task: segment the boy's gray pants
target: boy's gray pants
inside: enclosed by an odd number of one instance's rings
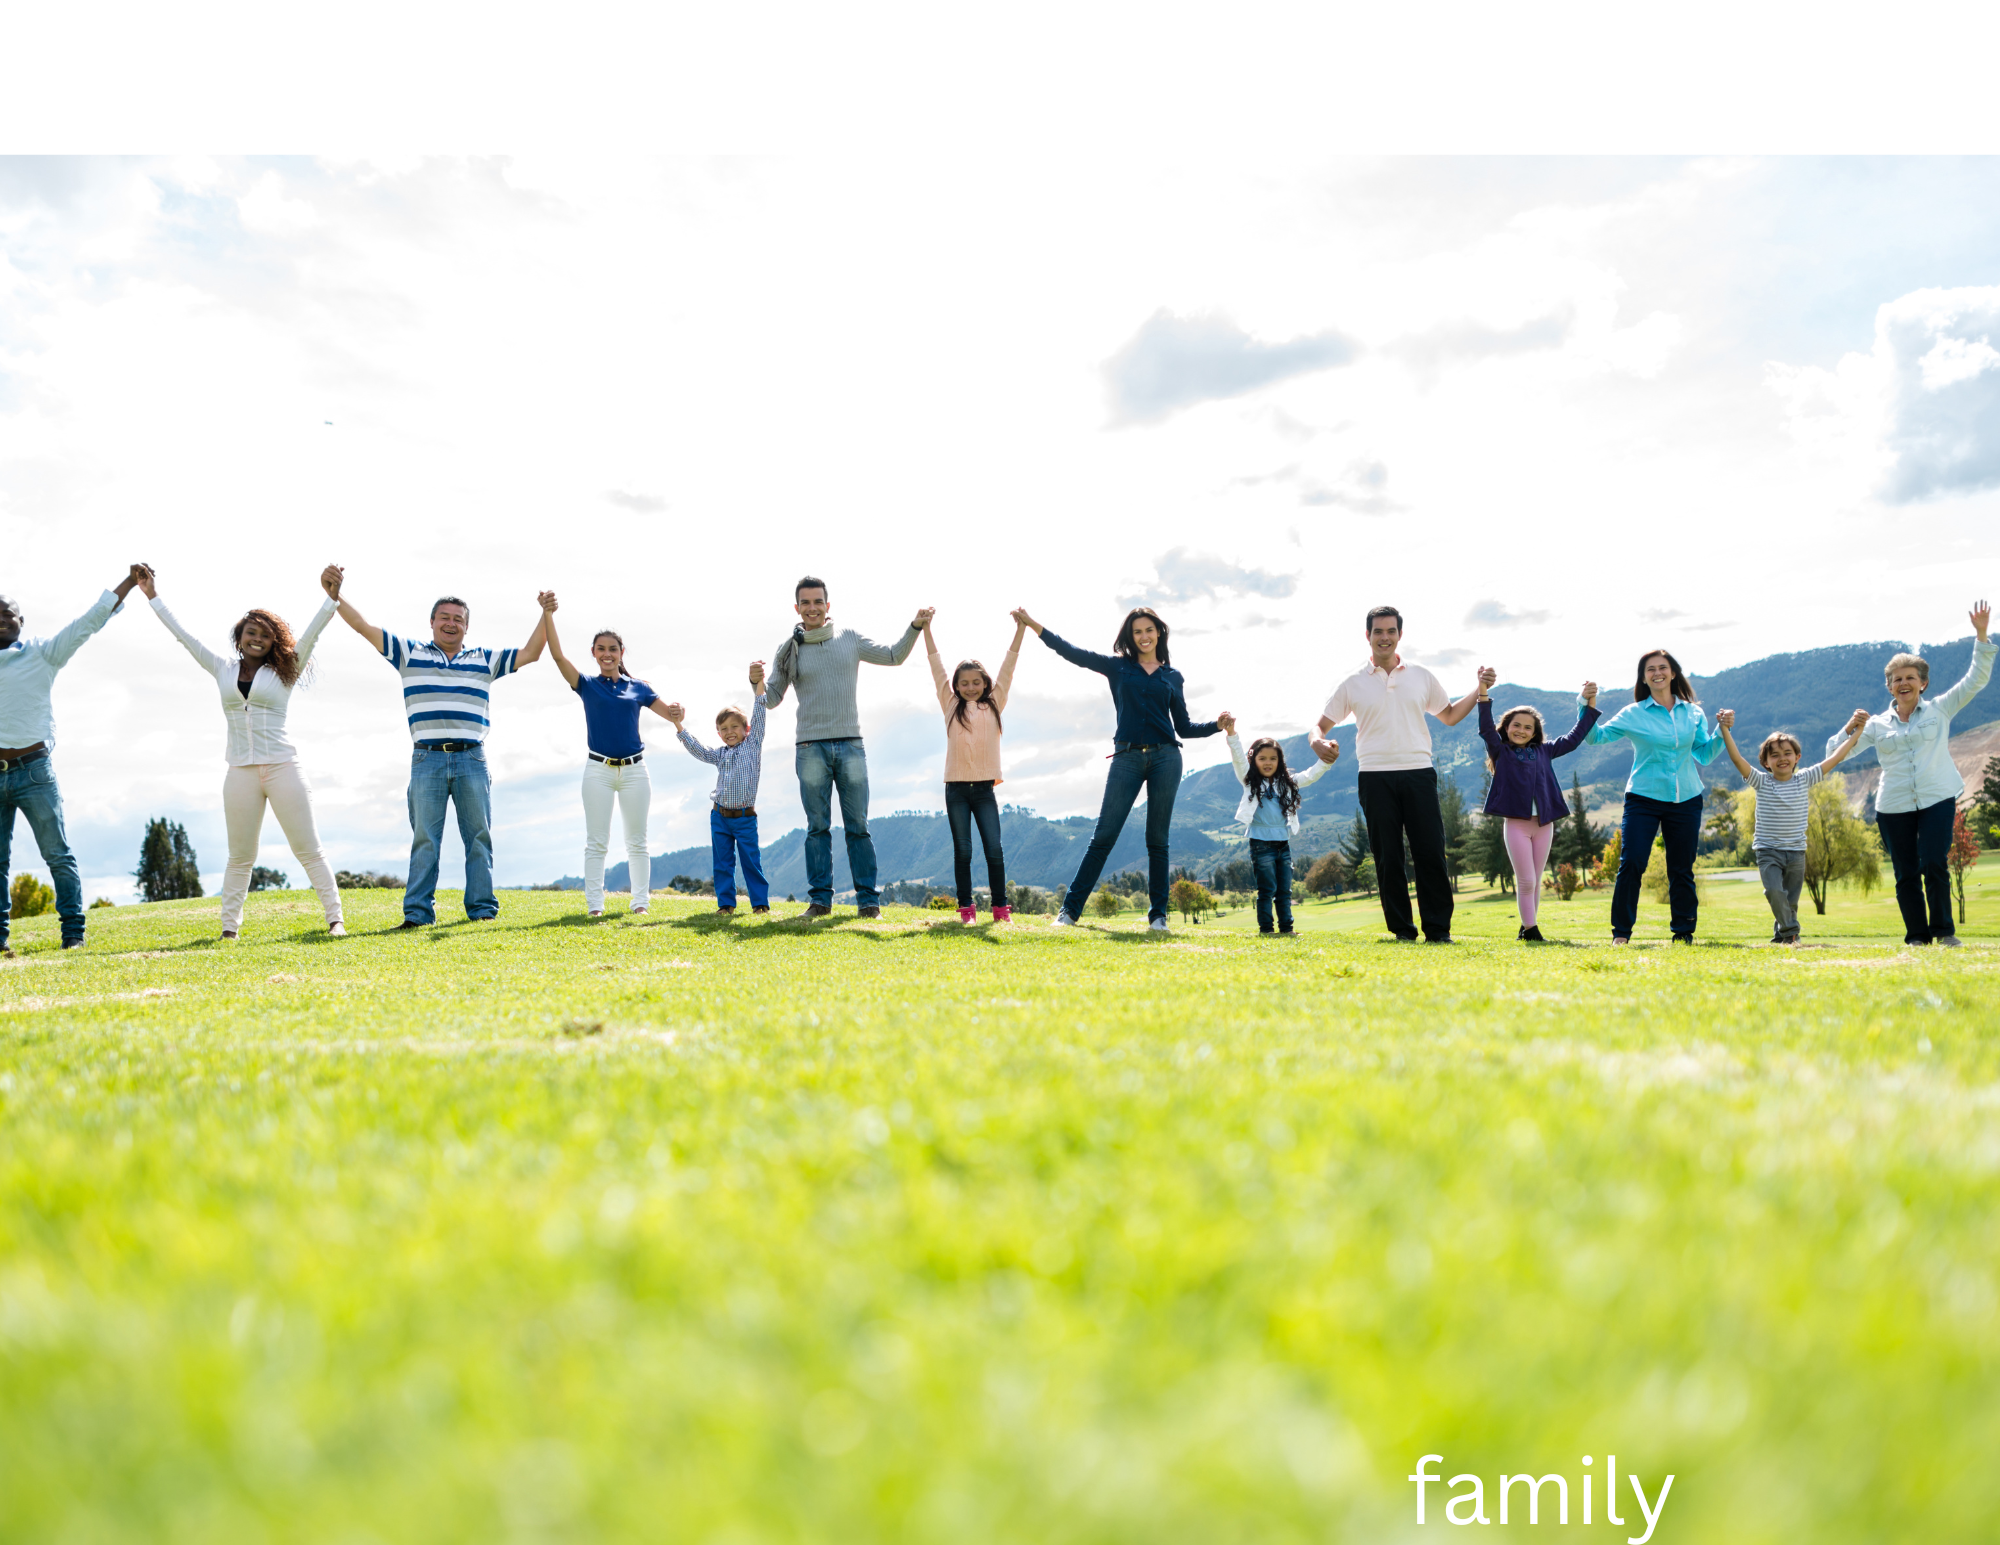
[[[1758,848],[1753,851],[1767,899],[1775,917],[1775,934],[1779,936],[1798,933],[1797,909],[1804,882],[1805,851]]]

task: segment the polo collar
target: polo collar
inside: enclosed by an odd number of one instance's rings
[[[1388,675],[1406,668],[1399,655],[1394,657],[1394,665],[1387,671],[1383,671],[1381,667],[1377,666],[1371,653],[1364,661],[1364,671]]]

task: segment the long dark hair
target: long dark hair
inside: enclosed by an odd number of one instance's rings
[[[1525,746],[1531,749],[1545,744],[1544,723],[1540,712],[1529,705],[1520,705],[1506,711],[1500,719],[1496,728],[1496,734],[1504,744],[1513,745],[1507,738],[1508,724],[1518,715],[1527,715],[1533,723],[1533,734]],[[1489,772],[1496,770],[1494,758],[1490,751],[1485,761]]]
[[[1249,746],[1246,786],[1254,804],[1262,799],[1267,790],[1276,790],[1280,811],[1287,820],[1295,816],[1300,806],[1302,795],[1288,767],[1282,747],[1273,737],[1259,737]],[[1278,759],[1277,771],[1266,780],[1257,766],[1258,753],[1265,748],[1274,749]]]
[[[600,629],[592,635],[591,645],[593,652],[596,642],[600,639],[610,636],[617,644],[620,650],[619,673],[620,678],[632,679],[625,665],[623,655],[626,646],[621,634],[611,629]]]
[[[1655,648],[1642,653],[1635,670],[1634,702],[1644,702],[1651,694],[1645,679],[1647,661],[1655,657],[1664,658],[1669,665],[1671,673],[1670,694],[1674,698],[1692,703],[1694,695],[1681,665],[1669,651],[1663,648]]]
[[[957,691],[960,676],[967,671],[978,671],[983,684],[983,690],[976,702],[992,712],[997,733],[1003,729],[999,706],[993,700],[993,680],[991,675],[979,660],[962,660],[954,669],[951,676],[954,705],[952,716],[961,727],[967,727],[968,703]]]
[[[1169,627],[1156,611],[1149,607],[1134,607],[1124,620],[1113,644],[1113,652],[1126,660],[1138,663],[1139,651],[1133,640],[1133,628],[1136,621],[1142,618],[1150,619],[1158,628],[1158,640],[1155,653],[1161,666],[1170,664],[1168,649]]]
[[[261,623],[273,636],[273,643],[260,664],[269,666],[288,689],[299,682],[302,671],[293,634],[283,619],[267,609],[252,608],[232,627],[231,642],[241,653],[241,637],[246,625],[253,621]]]

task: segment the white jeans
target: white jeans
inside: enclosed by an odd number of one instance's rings
[[[586,821],[584,873],[587,910],[602,911],[604,903],[604,876],[614,796],[623,817],[633,907],[640,908],[649,905],[650,863],[647,851],[647,827],[650,802],[650,779],[644,761],[614,768],[600,761],[586,761],[581,788]]]
[[[221,896],[221,926],[226,931],[238,931],[260,841],[267,801],[276,816],[284,835],[321,902],[328,925],[342,920],[342,904],[333,874],[321,850],[313,818],[310,785],[297,761],[229,767],[223,791],[229,854]]]

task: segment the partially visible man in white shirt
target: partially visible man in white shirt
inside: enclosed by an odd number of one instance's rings
[[[1336,686],[1317,724],[1320,738],[1352,714],[1357,726],[1358,796],[1370,839],[1384,921],[1400,941],[1417,940],[1403,858],[1405,836],[1416,868],[1415,881],[1423,937],[1428,943],[1450,944],[1453,903],[1427,714],[1449,727],[1461,721],[1477,704],[1478,686],[1455,703],[1431,671],[1399,659],[1403,620],[1398,608],[1382,606],[1370,609],[1365,622],[1371,658]],[[1319,753],[1325,741],[1316,737],[1312,748]]]
[[[146,569],[135,563],[114,590],[107,590],[89,610],[51,638],[22,639],[25,619],[16,601],[0,596],[0,956],[9,956],[11,840],[17,811],[25,814],[54,885],[64,950],[84,943],[85,917],[78,867],[66,841],[59,791],[51,759],[54,737],[52,686],[56,674],[117,609]]]

